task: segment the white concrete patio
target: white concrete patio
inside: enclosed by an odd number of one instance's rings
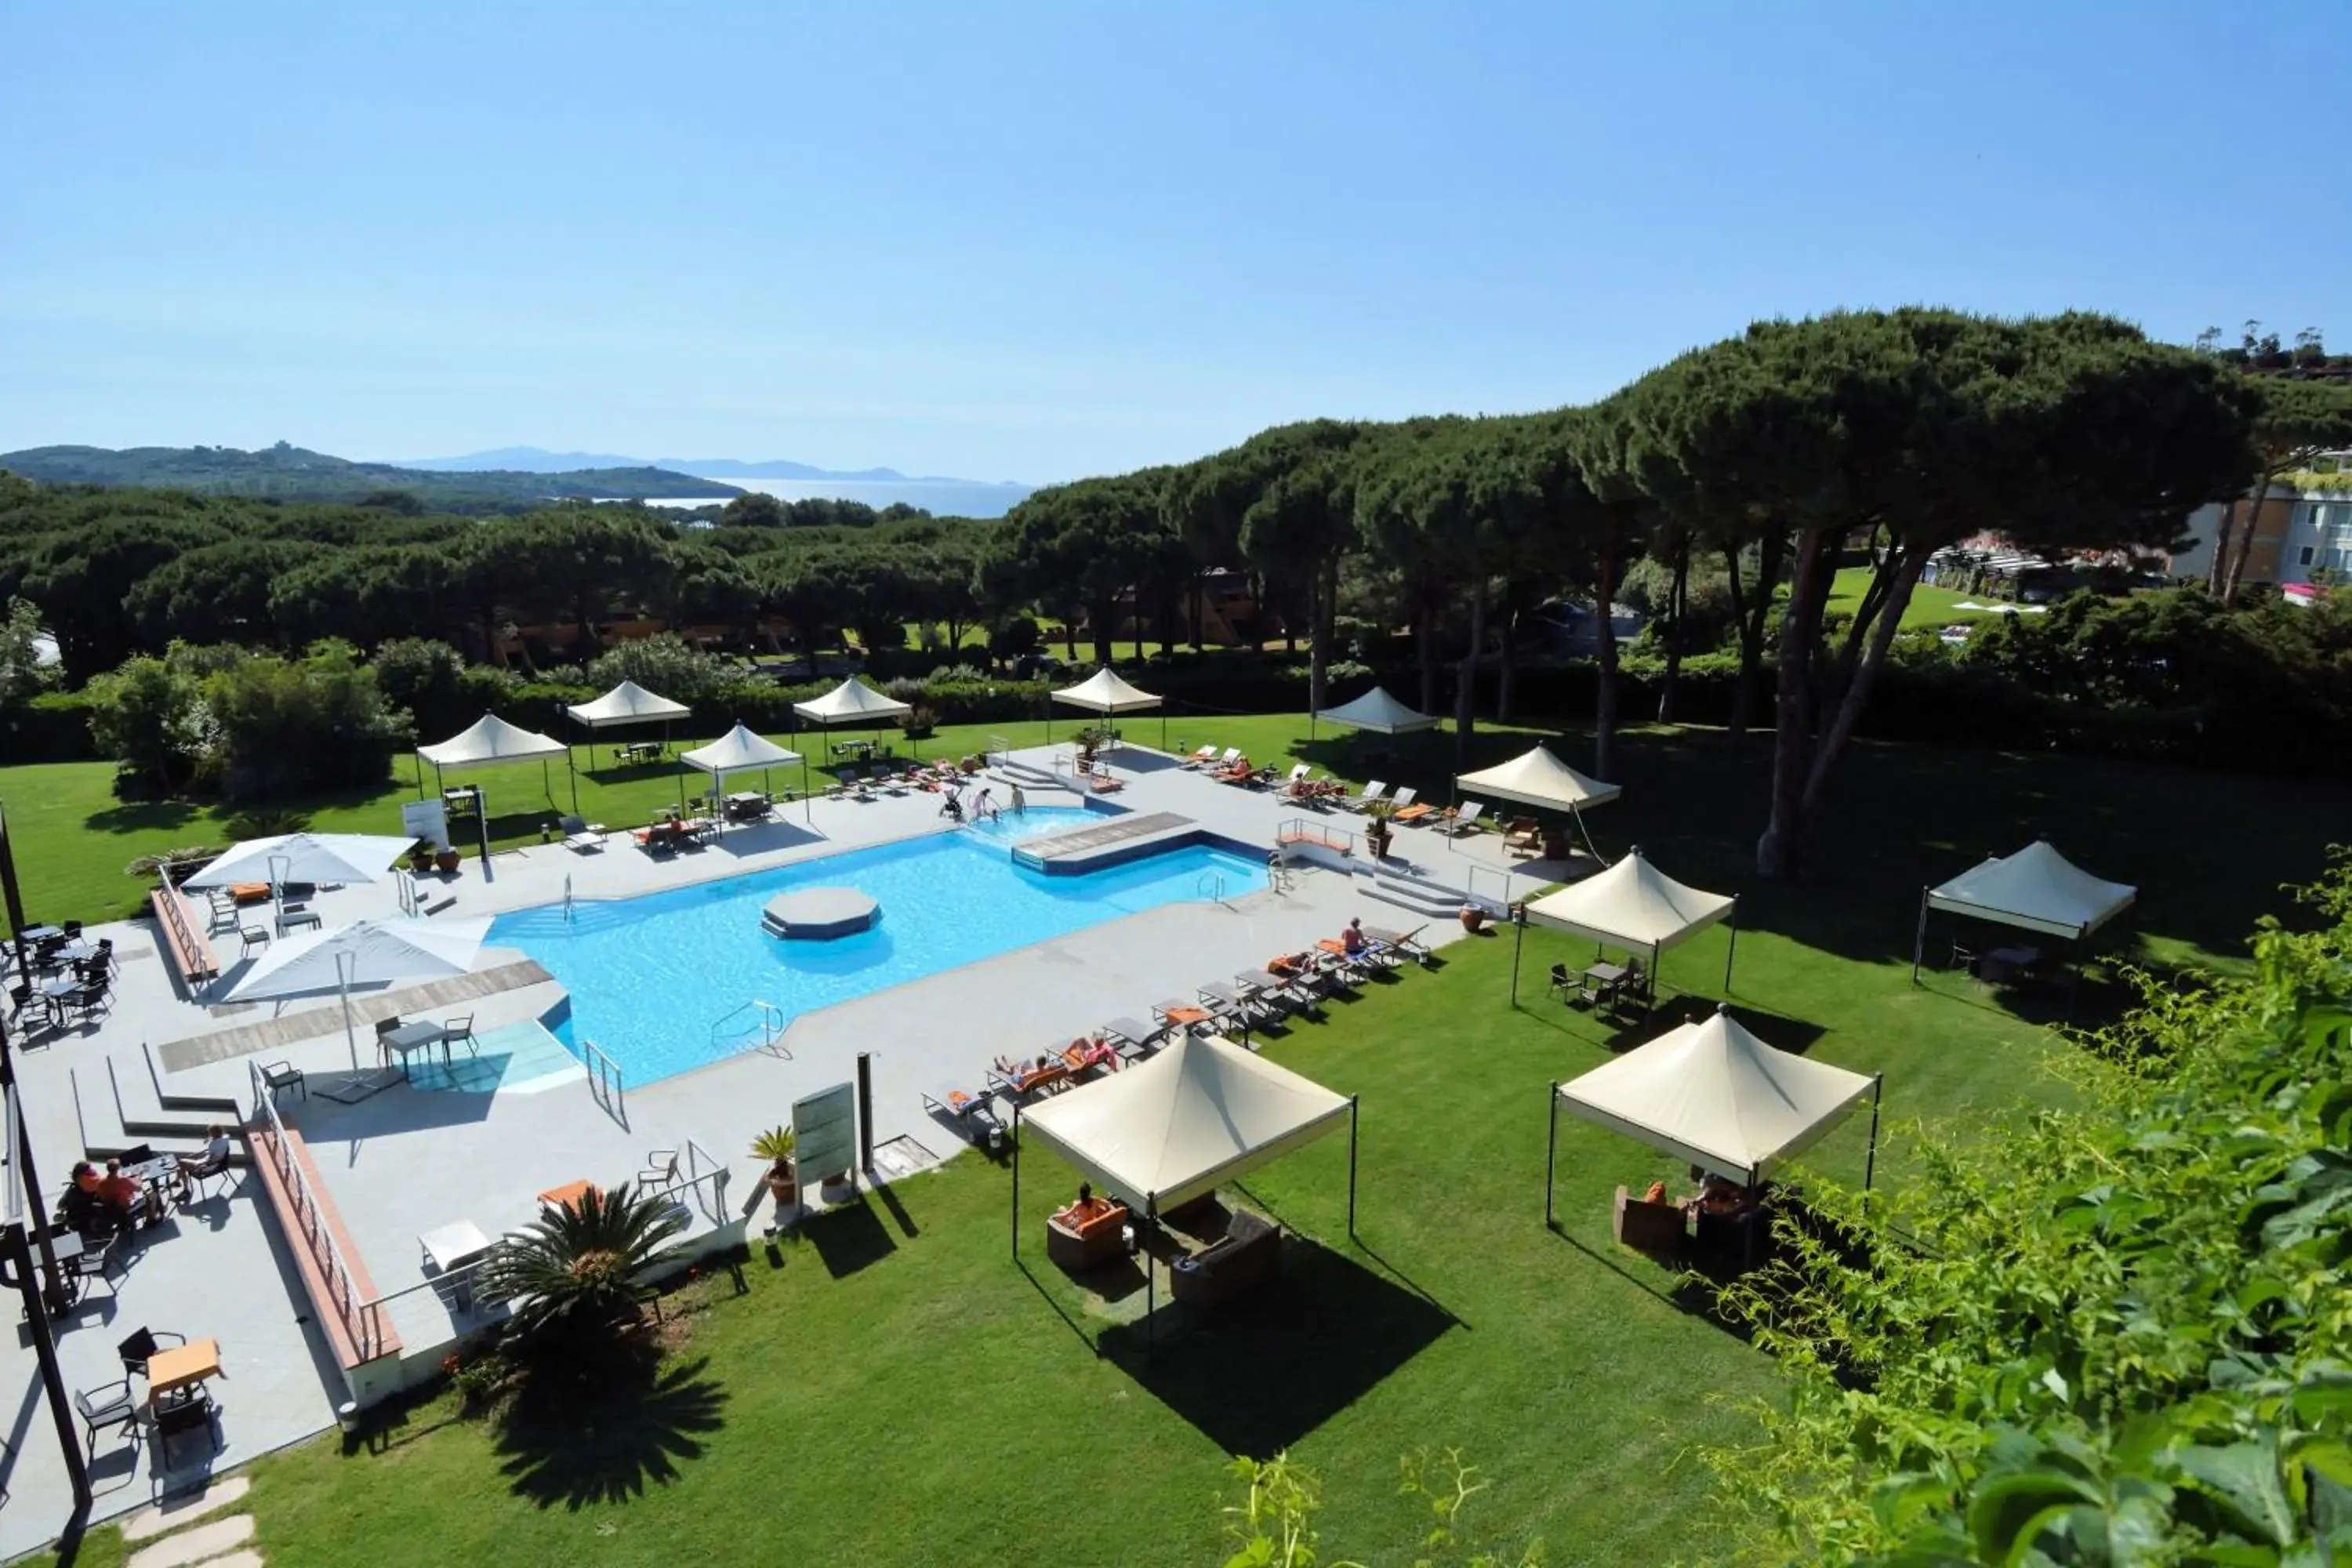
[[[874,1142],[908,1136],[936,1157],[956,1152],[959,1133],[924,1110],[924,1093],[950,1086],[978,1091],[994,1058],[1034,1056],[1120,1015],[1133,1016],[1337,933],[1349,918],[1410,928],[1419,920],[1365,898],[1360,875],[1309,866],[1272,889],[1230,901],[1168,904],[798,1017],[779,1044],[652,1084],[627,1086],[617,1105],[602,1103],[583,1074],[487,1094],[396,1087],[352,1106],[315,1096],[286,1105],[410,1355],[444,1342],[460,1327],[424,1279],[417,1237],[463,1218],[491,1237],[535,1217],[535,1193],[582,1177],[607,1186],[636,1175],[650,1150],[698,1146],[731,1169],[723,1207],[707,1224],[736,1223],[761,1199],[751,1137],[788,1119],[795,1099],[851,1079],[861,1050],[874,1058]],[[148,925],[126,922],[88,933],[113,936],[122,963],[114,1009],[93,1025],[37,1038],[18,1058],[24,1100],[46,1188],[54,1194],[97,1125],[116,1127],[168,1096],[221,1096],[252,1113],[254,1064],[282,1059],[318,1076],[351,1068],[340,1001],[331,994],[263,1005],[213,1005],[180,994]],[[226,1463],[328,1426],[341,1388],[275,1230],[257,1211],[259,1181],[249,1179],[223,1218],[158,1242],[124,1283],[119,1321],[204,1334],[225,1327]],[[617,836],[598,854],[536,845],[423,880],[428,904],[457,915],[487,915],[574,899],[620,899],[943,830],[938,795],[922,793],[794,805],[771,824],[728,830],[708,847],[656,858]],[[1125,787],[1100,802],[1112,809],[1181,813],[1216,836],[1263,854],[1287,821],[1320,818],[1344,833],[1360,819],[1212,782],[1152,752],[1129,748],[1108,759]],[[0,1375],[22,1390],[0,1525],[0,1554],[36,1545],[63,1523],[66,1495],[29,1350],[9,1348]],[[1398,832],[1395,862],[1435,883],[1497,900],[1530,895],[1559,868],[1507,863],[1493,836],[1456,844],[1428,829]],[[353,993],[365,1010],[435,1016],[471,1010],[478,1032],[542,1016],[562,997],[560,985],[518,973],[515,984],[458,1005],[413,1006],[414,987]],[[389,882],[320,891],[315,901],[328,925],[398,912],[399,889]],[[108,1381],[114,1335],[74,1328],[68,1380],[82,1387]],[[1069,754],[1066,746],[1014,754],[1032,804],[1071,805],[1076,796],[1034,782]],[[232,1032],[270,1019],[294,1020],[294,1037],[257,1044]],[[148,1500],[144,1481],[108,1493],[122,1509]],[[1423,933],[1432,945],[1462,935],[1458,922],[1434,921]],[[241,973],[229,936],[217,995]],[[478,969],[495,969],[522,955],[486,947]],[[359,1062],[373,1068],[373,1027],[361,1021]]]

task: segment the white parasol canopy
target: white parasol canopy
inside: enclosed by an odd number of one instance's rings
[[[1024,1111],[1021,1122],[1097,1185],[1143,1214],[1164,1213],[1258,1165],[1335,1131],[1352,1112],[1351,1100],[1225,1040],[1186,1035],[1147,1060]]]
[[[1574,811],[1618,799],[1622,786],[1592,780],[1553,756],[1545,746],[1538,744],[1521,755],[1490,768],[1456,776],[1460,792],[1489,795],[1540,807]]]
[[[418,748],[418,755],[440,768],[550,757],[555,754],[569,754],[569,748],[561,741],[515,726],[489,712],[460,734],[442,742]]]
[[[1854,1104],[1874,1091],[1879,1079],[1773,1047],[1720,1009],[1703,1020],[1684,1026],[1557,1088],[1557,1105],[1727,1178],[1753,1187],[1766,1173],[1825,1136]]]
[[[851,676],[834,689],[818,698],[794,705],[794,711],[803,718],[824,724],[881,721],[910,713],[912,706],[887,696]]]
[[[1736,909],[1737,897],[1693,889],[1664,875],[1635,849],[1605,869],[1525,906],[1529,920],[1599,942],[1626,948],[1648,948],[1654,954],[1725,919]]]
[[[657,694],[626,679],[588,703],[566,706],[565,711],[571,719],[592,729],[625,723],[674,720],[689,715],[690,707]]]
[[[1160,707],[1162,698],[1143,691],[1128,682],[1107,665],[1076,687],[1053,691],[1053,700],[1108,715]]]
[[[680,754],[680,762],[717,779],[733,772],[800,763],[802,754],[789,750],[754,732],[739,721],[727,734],[712,743]]]
[[[184,882],[186,887],[206,889],[247,882],[373,883],[390,874],[394,860],[408,852],[415,839],[389,836],[346,834],[313,834],[305,832],[251,839],[234,846]]]
[[[349,996],[352,987],[446,977],[470,972],[490,928],[488,917],[435,921],[405,917],[360,921],[328,931],[276,942],[226,994],[228,1000],[279,999],[335,990],[341,993],[353,1068],[360,1066]]]
[[[1443,722],[1439,718],[1421,713],[1402,702],[1378,685],[1368,692],[1339,707],[1318,710],[1313,719],[1384,734],[1397,734],[1433,729]]]
[[[2136,888],[2098,879],[2074,866],[2045,840],[2038,840],[2007,858],[1993,858],[1927,892],[1927,906],[2046,934],[2078,940],[2090,934],[2136,901]]]

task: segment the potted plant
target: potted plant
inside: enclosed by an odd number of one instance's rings
[[[797,1139],[792,1129],[781,1125],[758,1136],[751,1150],[755,1158],[770,1162],[765,1177],[773,1202],[780,1212],[791,1207],[797,1202],[797,1184],[793,1158]]]
[[[432,869],[435,863],[435,847],[429,839],[419,838],[412,848],[409,858],[412,870],[420,875]]]
[[[1386,859],[1391,840],[1392,829],[1389,820],[1391,808],[1381,803],[1374,802],[1366,807],[1368,821],[1364,835],[1374,859]]]
[[[460,853],[454,847],[438,851],[436,857],[436,864],[439,871],[445,874],[454,874],[458,870],[460,863]]]
[[[1486,919],[1485,910],[1474,902],[1465,901],[1461,907],[1459,912],[1460,921],[1465,932],[1475,934],[1483,928]]]

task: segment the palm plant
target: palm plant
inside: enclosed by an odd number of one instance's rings
[[[486,1282],[495,1296],[514,1302],[514,1329],[522,1336],[608,1331],[635,1319],[638,1309],[635,1278],[671,1238],[688,1226],[688,1215],[665,1199],[622,1184],[606,1193],[590,1187],[579,1198],[516,1234],[499,1248],[486,1270]]]

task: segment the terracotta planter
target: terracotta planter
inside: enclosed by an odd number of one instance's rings
[[[780,1161],[771,1167],[766,1178],[772,1201],[779,1211],[788,1209],[797,1203],[797,1187],[796,1173],[790,1161]]]
[[[1486,919],[1484,910],[1473,905],[1465,905],[1459,911],[1460,922],[1466,932],[1475,933],[1483,928]]]
[[[1391,836],[1391,831],[1384,825],[1367,831],[1367,842],[1374,858],[1378,859],[1385,859],[1388,855]]]
[[[453,873],[458,870],[460,863],[460,855],[454,849],[437,853],[436,863],[438,869],[444,873]]]

